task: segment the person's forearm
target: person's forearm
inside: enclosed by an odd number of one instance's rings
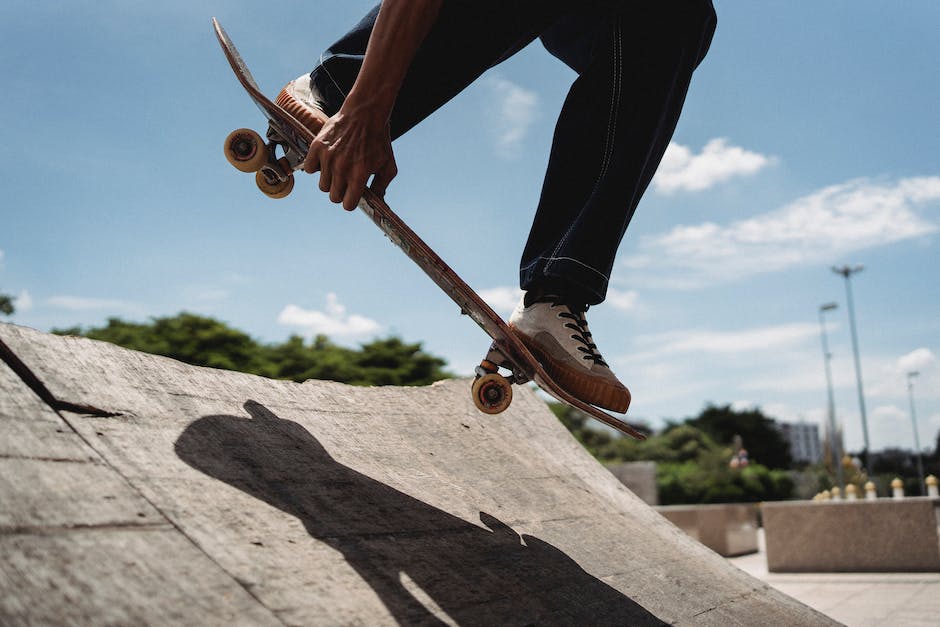
[[[415,54],[436,20],[443,0],[384,0],[374,26],[359,75],[341,110],[345,113],[364,117],[373,125],[385,125],[388,121],[402,83]]]

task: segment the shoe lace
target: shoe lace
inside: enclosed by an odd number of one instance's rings
[[[587,307],[579,308],[553,301],[551,308],[561,307],[565,308],[556,315],[560,318],[571,320],[564,325],[564,327],[576,332],[569,337],[580,344],[576,349],[583,354],[582,359],[592,361],[597,364],[605,367],[609,367],[598,351],[596,345],[592,340],[592,335],[589,329],[585,314]]]

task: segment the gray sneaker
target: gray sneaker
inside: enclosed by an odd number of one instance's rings
[[[282,89],[275,102],[310,130],[316,134],[329,117],[324,111],[324,100],[312,85],[309,75],[304,75],[290,82]]]
[[[587,403],[616,412],[627,412],[631,399],[630,392],[617,378],[597,350],[585,317],[586,308],[572,307],[551,296],[535,298],[527,293],[509,318],[509,325],[541,363],[553,380],[574,396]]]

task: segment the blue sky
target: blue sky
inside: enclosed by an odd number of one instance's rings
[[[707,401],[759,407],[782,420],[822,421],[826,397],[817,308],[833,300],[841,307],[828,315],[838,415],[851,448],[862,442],[843,282],[828,269],[832,264],[866,264],[853,281],[872,446],[912,446],[905,372],[916,369],[915,396],[922,445],[932,445],[940,428],[940,251],[940,136],[936,106],[940,98],[940,3],[930,0],[900,3],[719,0],[719,27],[709,56],[695,76],[685,111],[663,166],[642,203],[620,251],[609,302],[589,313],[601,349],[635,395],[631,415],[655,424],[696,414]],[[262,123],[228,69],[211,32],[209,17],[219,16],[264,89],[274,95],[286,81],[308,71],[319,52],[372,5],[355,0],[281,3],[284,13],[272,18],[270,4],[252,2],[8,1],[0,7],[0,48],[3,196],[0,226],[0,291],[18,297],[14,322],[38,328],[102,324],[110,315],[136,320],[188,310],[219,318],[267,342],[320,331],[347,345],[394,333],[446,358],[455,373],[469,373],[489,345],[486,337],[360,214],[345,214],[318,192],[315,177],[301,179],[290,199],[270,201],[221,157],[221,142],[230,130]],[[400,171],[387,200],[459,273],[505,315],[514,300],[516,267],[538,194],[556,113],[574,75],[536,44],[494,70],[395,145]]]

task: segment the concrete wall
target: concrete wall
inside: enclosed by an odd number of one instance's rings
[[[881,499],[874,501],[841,501],[765,503],[762,508],[768,566],[770,572],[891,572],[940,571],[940,538],[938,534],[940,499],[916,497],[901,500]]]
[[[659,505],[656,477],[656,462],[644,461],[642,462],[627,462],[607,465],[606,468],[615,476],[629,489],[646,503],[650,505]]]
[[[758,514],[756,504],[719,504],[717,505],[680,505],[655,507],[657,511],[689,535],[711,549],[723,556],[728,557],[758,552]]]

